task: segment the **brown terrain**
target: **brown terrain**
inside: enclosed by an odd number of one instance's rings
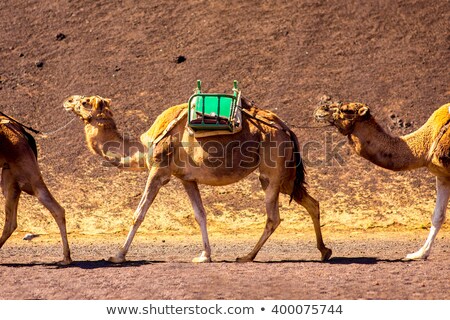
[[[439,233],[428,261],[401,262],[402,257],[420,248],[426,238],[435,201],[434,178],[427,171],[391,172],[377,167],[354,154],[334,128],[303,128],[314,125],[313,113],[323,95],[335,100],[364,102],[370,106],[375,117],[392,135],[402,135],[418,129],[436,108],[450,101],[450,4],[449,0],[373,1],[306,0],[302,1],[52,1],[3,0],[0,9],[0,110],[49,135],[37,137],[40,166],[49,189],[65,209],[74,264],[63,268],[53,263],[62,258],[58,227],[49,213],[31,196],[22,195],[18,217],[19,228],[0,251],[0,299],[450,299],[450,229],[448,221]],[[264,199],[256,173],[237,184],[223,187],[200,186],[208,216],[214,263],[201,265],[189,263],[201,250],[201,236],[187,196],[175,178],[160,191],[134,241],[125,264],[116,266],[105,261],[124,241],[145,184],[146,173],[124,172],[102,165],[102,159],[90,153],[85,144],[81,120],[66,125],[73,117],[62,109],[62,101],[71,94],[98,95],[112,99],[114,116],[121,131],[135,138],[148,129],[157,116],[166,108],[187,101],[199,78],[206,92],[230,92],[234,78],[239,81],[241,92],[259,106],[276,112],[298,134],[307,171],[308,190],[321,204],[324,240],[334,251],[331,261],[320,264],[320,254],[315,248],[312,222],[304,209],[281,197],[282,223],[252,264],[236,264],[233,259],[250,251],[265,226]],[[27,232],[40,235],[31,241],[21,240]]]

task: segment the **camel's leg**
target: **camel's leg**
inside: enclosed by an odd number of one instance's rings
[[[17,227],[17,211],[19,199],[21,191],[17,183],[11,173],[9,169],[2,169],[2,185],[3,193],[6,199],[5,208],[5,222],[4,227],[0,241],[0,248],[1,248]]]
[[[50,212],[54,218],[59,228],[63,246],[63,259],[60,263],[64,265],[70,264],[72,262],[70,254],[69,244],[68,243],[66,226],[65,211],[54,198],[42,180],[41,180],[33,186],[34,193],[38,199]]]
[[[125,261],[125,257],[129,249],[133,239],[139,227],[144,219],[146,214],[148,210],[155,198],[160,188],[170,180],[170,173],[168,174],[165,173],[166,169],[161,169],[157,167],[153,167],[150,172],[143,195],[133,217],[134,222],[129,232],[126,240],[124,244],[117,254],[108,260],[114,263],[121,263]]]
[[[429,256],[433,242],[444,221],[445,221],[446,211],[450,195],[450,183],[444,179],[436,178],[436,183],[437,195],[436,204],[432,218],[432,225],[427,239],[424,244],[417,252],[413,253],[407,255],[405,259],[408,260],[414,260],[425,259]]]
[[[195,218],[200,227],[202,235],[204,250],[199,257],[194,258],[192,261],[197,263],[202,262],[211,262],[211,250],[208,237],[207,226],[206,212],[203,206],[202,201],[198,187],[197,183],[192,181],[182,181],[184,187],[188,195],[194,210]]]
[[[325,261],[329,259],[332,254],[332,250],[327,248],[326,247],[323,241],[321,230],[320,221],[320,214],[319,203],[305,191],[300,200],[296,197],[294,197],[294,200],[305,208],[311,216],[313,223],[316,236],[317,247],[321,253],[321,261]]]
[[[276,229],[280,223],[279,206],[279,185],[269,183],[265,191],[265,201],[267,217],[265,228],[261,237],[251,252],[245,256],[236,259],[237,262],[249,262],[253,261],[259,251],[267,240]]]

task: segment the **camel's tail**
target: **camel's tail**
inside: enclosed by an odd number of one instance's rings
[[[306,192],[306,187],[305,170],[302,159],[300,153],[299,147],[299,143],[297,137],[293,131],[286,126],[288,132],[293,143],[293,152],[295,167],[296,170],[294,184],[292,192],[290,196],[290,203],[294,198],[300,200]]]
[[[37,160],[38,155],[37,144],[35,139],[30,133],[26,131],[26,129],[22,127],[22,129],[21,127],[23,133],[26,138],[28,143],[32,150]]]

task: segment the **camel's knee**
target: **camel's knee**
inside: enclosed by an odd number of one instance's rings
[[[197,209],[194,209],[194,213],[195,219],[198,224],[201,224],[206,222],[206,212],[203,210],[199,209],[195,208]]]
[[[272,228],[272,230],[274,230],[280,225],[281,221],[281,220],[279,217],[277,220],[273,221]]]
[[[138,226],[143,222],[149,206],[150,206],[151,202],[152,201],[144,201],[144,202],[140,204],[136,211],[134,212],[133,217],[133,224],[136,226]]]
[[[195,219],[198,225],[201,226],[205,224],[206,224],[206,219],[203,217],[201,217],[195,216]]]
[[[273,231],[280,225],[281,221],[280,217],[278,216],[274,216],[276,217],[271,217],[267,219],[266,224],[266,229],[272,231]]]
[[[434,215],[432,218],[432,224],[437,227],[440,227],[444,222],[446,218],[445,212],[444,214]]]
[[[135,215],[133,217],[133,224],[136,225],[140,225],[144,220],[144,216],[146,215],[139,213],[135,213]]]
[[[52,212],[52,214],[56,220],[62,222],[60,223],[66,224],[65,211],[65,209],[60,206],[59,207],[53,214]]]

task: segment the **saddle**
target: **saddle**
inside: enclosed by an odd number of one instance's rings
[[[217,93],[201,93],[201,81],[197,79],[197,85],[196,92],[188,99],[188,115],[187,126],[195,137],[203,137],[216,135],[233,134],[241,131],[242,127],[241,100],[241,95],[236,79],[233,84],[233,94]]]

